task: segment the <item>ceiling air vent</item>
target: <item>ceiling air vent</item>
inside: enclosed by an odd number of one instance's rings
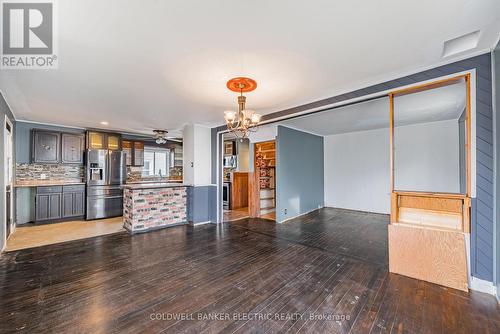
[[[479,30],[445,41],[444,43],[443,52],[443,57],[447,57],[453,55],[469,50],[473,49],[477,46],[479,38],[480,32]]]

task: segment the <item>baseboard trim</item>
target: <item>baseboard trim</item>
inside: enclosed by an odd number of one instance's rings
[[[356,212],[360,212],[364,213],[375,214],[381,215],[390,216],[390,213],[386,213],[370,211],[356,209],[340,207],[328,205],[325,205],[324,208],[329,208],[341,210]]]
[[[470,282],[469,287],[472,290],[489,294],[496,296],[497,298],[498,299],[496,286],[491,282],[474,277],[472,277]]]
[[[193,223],[195,222],[189,222],[190,225],[195,226],[209,224],[213,222],[210,220],[208,221],[199,222]]]
[[[315,211],[325,208],[325,206],[321,207],[319,207],[306,212],[293,217],[291,217],[281,221],[276,223],[284,223],[286,222],[297,218],[308,214]]]

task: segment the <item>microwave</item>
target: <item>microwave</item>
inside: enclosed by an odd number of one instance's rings
[[[237,156],[224,156],[224,160],[223,165],[224,168],[237,168]]]

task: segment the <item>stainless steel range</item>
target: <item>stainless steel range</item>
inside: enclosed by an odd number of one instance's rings
[[[86,167],[87,181],[87,207],[86,220],[105,218],[123,215],[123,191],[121,187],[125,182],[126,176],[126,168],[125,155],[122,151],[100,150],[92,149],[87,151],[87,163]]]

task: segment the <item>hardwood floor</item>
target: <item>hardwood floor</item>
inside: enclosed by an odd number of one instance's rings
[[[295,242],[308,246],[341,254],[379,264],[388,265],[388,243],[387,226],[389,222],[389,216],[387,215],[340,209],[328,208],[314,211],[297,219],[280,224],[270,221],[246,219],[232,223],[252,231],[272,236],[277,238]]]
[[[133,236],[122,233],[3,254],[0,259],[0,309],[2,313],[0,333],[22,332],[31,333],[248,333],[281,332],[334,333],[338,332],[367,333],[391,332],[397,333],[500,333],[500,308],[492,296],[473,292],[467,293],[388,273],[385,250],[369,256],[369,251],[383,246],[385,241],[375,239],[384,237],[386,232],[376,232],[378,226],[385,230],[386,216],[363,214],[344,210],[324,209],[278,226],[266,220],[249,219],[223,225],[181,226]],[[362,235],[357,244],[367,243],[370,228],[374,234],[369,246],[355,245],[355,236],[348,243],[334,233],[347,234],[349,227]]]

